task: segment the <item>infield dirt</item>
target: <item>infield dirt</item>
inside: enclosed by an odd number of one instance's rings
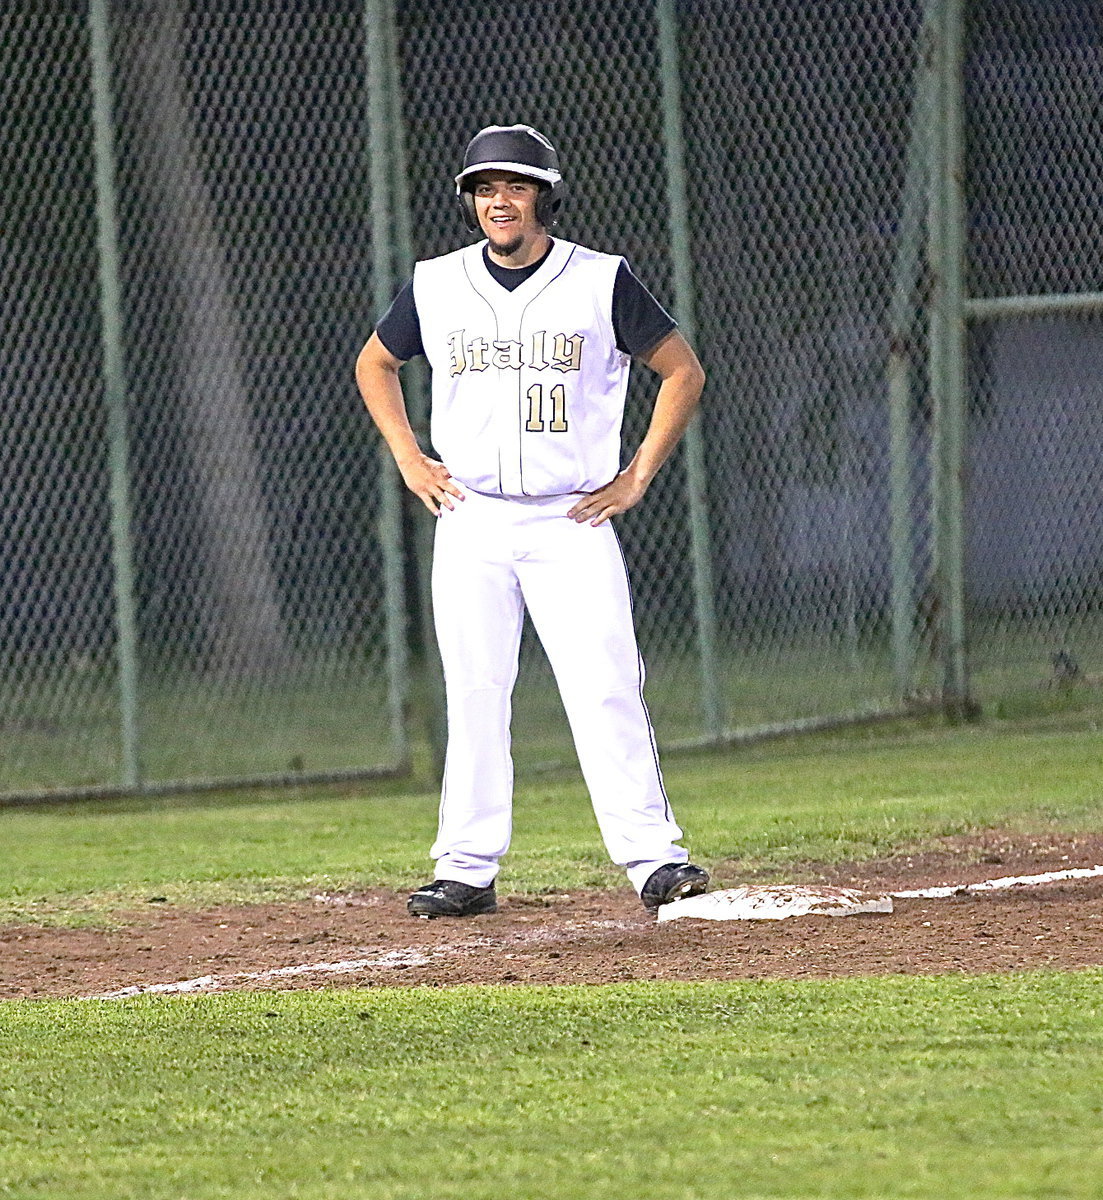
[[[852,975],[999,972],[1036,968],[1076,968],[1103,964],[1103,877],[935,899],[897,899],[894,913],[724,923],[688,920],[657,924],[628,889],[513,896],[501,886],[498,913],[461,921],[412,919],[405,913],[405,894],[380,890],[321,896],[292,903],[187,910],[152,901],[141,911],[122,914],[121,928],[98,930],[12,925],[0,929],[0,998],[76,997],[210,976],[204,990],[488,984],[594,984],[634,980],[808,978]],[[945,840],[926,853],[822,869],[802,865],[789,882],[825,882],[879,893],[1103,865],[1103,835],[985,835]],[[717,888],[752,882],[735,863],[719,863],[714,874]],[[300,968],[296,974],[269,975],[269,971]]]

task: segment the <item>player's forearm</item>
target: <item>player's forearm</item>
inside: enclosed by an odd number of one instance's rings
[[[421,452],[409,421],[398,372],[389,366],[370,359],[367,354],[362,354],[356,364],[356,378],[360,393],[367,409],[399,466],[418,456]]]
[[[642,486],[647,487],[670,456],[683,436],[697,408],[704,383],[704,376],[699,366],[689,365],[664,379],[660,387],[647,433],[626,469]]]

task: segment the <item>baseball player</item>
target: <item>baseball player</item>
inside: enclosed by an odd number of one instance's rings
[[[420,917],[469,916],[496,910],[494,881],[511,836],[513,774],[509,728],[524,610],[528,610],[554,671],[604,843],[649,909],[706,889],[708,873],[690,863],[666,796],[643,690],[644,668],[635,642],[626,565],[609,519],[636,505],[688,426],[705,380],[698,360],[669,317],[621,259],[550,236],[565,199],[557,152],[547,138],[527,125],[485,127],[469,143],[455,189],[465,224],[484,241],[419,264],[359,355],[356,375],[363,398],[407,485],[437,519],[432,577],[434,618],[445,677],[448,735],[433,881],[410,895],[407,910]],[[621,469],[620,433],[632,357],[641,359],[661,380],[648,431],[629,463]],[[432,373],[431,441],[440,461],[422,453],[410,426],[399,381],[400,366],[422,353]]]

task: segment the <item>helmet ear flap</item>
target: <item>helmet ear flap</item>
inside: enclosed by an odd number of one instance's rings
[[[457,198],[464,225],[469,232],[475,232],[479,230],[479,225],[473,193],[467,189],[457,188]]]
[[[561,181],[541,188],[536,202],[536,218],[548,230],[557,224],[565,198],[565,187]]]

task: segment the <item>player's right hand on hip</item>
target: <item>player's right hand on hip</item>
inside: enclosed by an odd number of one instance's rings
[[[420,453],[417,457],[397,463],[406,486],[417,496],[433,515],[439,517],[442,508],[454,509],[453,499],[464,500],[464,494],[457,484],[453,482],[451,475],[443,463]]]

